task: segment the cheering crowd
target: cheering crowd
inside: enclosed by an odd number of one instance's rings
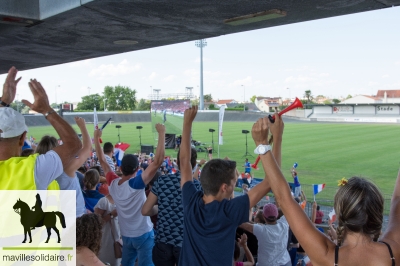
[[[312,216],[308,217],[289,189],[287,182],[280,170],[284,124],[279,115],[275,115],[275,122],[271,123],[267,117],[259,119],[252,127],[252,135],[265,175],[264,180],[240,196],[234,197],[234,190],[239,174],[236,163],[228,158],[197,162],[197,151],[191,147],[190,137],[193,123],[197,113],[197,105],[184,110],[183,131],[176,163],[171,169],[163,170],[165,138],[165,127],[161,123],[155,126],[158,133],[158,142],[154,157],[150,160],[127,153],[122,159],[121,165],[116,167],[112,158],[113,146],[106,143],[101,147],[102,130],[94,130],[94,142],[97,165],[88,165],[88,160],[92,155],[92,142],[83,119],[78,116],[75,120],[82,134],[82,142],[70,125],[51,108],[45,90],[38,81],[31,79],[28,83],[34,98],[33,103],[23,100],[24,104],[45,117],[56,130],[63,144],[59,146],[56,138],[48,136],[43,137],[31,155],[20,156],[28,130],[22,115],[8,106],[15,98],[18,81],[16,68],[12,67],[7,76],[0,101],[0,190],[76,190],[76,217],[77,265],[249,265],[297,265],[296,257],[300,255],[302,265],[394,265],[400,254],[400,177],[395,182],[387,230],[382,233],[383,211],[383,198],[378,188],[370,181],[356,176],[342,181],[334,198],[334,207],[337,218],[336,228],[331,225],[328,236],[318,230],[315,225],[321,217],[314,202]],[[272,189],[276,202],[265,204],[253,217],[251,210]],[[250,238],[256,239],[257,251],[251,253]],[[273,135],[273,143],[268,143],[269,135]],[[295,194],[302,195],[299,187]],[[202,167],[200,176],[197,167]],[[292,170],[293,178],[298,174]],[[291,255],[294,248],[297,254]]]

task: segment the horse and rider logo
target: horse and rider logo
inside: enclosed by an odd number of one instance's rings
[[[30,241],[28,242],[31,243],[32,241],[31,235],[31,231],[37,227],[45,226],[47,230],[48,239],[44,243],[48,243],[51,233],[51,228],[57,233],[58,239],[58,243],[62,242],[61,241],[59,231],[56,226],[56,216],[58,216],[61,224],[63,228],[66,228],[65,218],[62,212],[57,211],[55,212],[43,212],[42,207],[42,202],[39,194],[37,194],[35,206],[32,207],[32,211],[27,203],[18,199],[13,208],[15,212],[19,214],[21,218],[20,221],[24,229],[24,239],[22,243],[26,243],[27,233],[28,233]]]

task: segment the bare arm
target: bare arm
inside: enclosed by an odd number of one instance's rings
[[[192,125],[193,121],[196,116],[198,108],[197,105],[185,110],[184,114],[183,129],[181,144],[179,160],[180,161],[181,181],[181,189],[185,183],[192,180],[192,169],[190,161],[191,155],[191,150],[190,137]]]
[[[303,190],[301,192],[301,201],[307,201],[306,195],[305,194]]]
[[[400,221],[400,170],[399,170],[396,182],[395,181],[395,186],[394,191],[392,196],[390,212],[389,217],[389,221],[387,229],[384,234],[382,238],[383,241],[387,241],[390,245],[394,245],[393,244],[397,246],[397,248],[392,246],[392,250],[393,249],[395,253],[395,256],[397,259],[396,254],[398,257],[400,252],[396,253],[395,249],[396,250],[400,250],[400,229],[399,225]]]
[[[316,218],[317,204],[314,200],[312,207],[312,209],[311,222],[314,223],[315,223]]]
[[[238,238],[238,242],[240,246],[244,249],[247,260],[247,262],[244,262],[243,266],[252,266],[256,263],[255,262],[254,258],[247,245],[247,239],[248,239],[246,234],[242,234],[241,238]]]
[[[155,127],[158,133],[158,142],[156,150],[156,153],[153,161],[146,169],[142,174],[142,179],[145,185],[146,185],[152,180],[163,161],[165,156],[165,126],[161,124],[157,123]]]
[[[71,177],[75,176],[75,172],[87,159],[90,155],[92,147],[90,136],[86,127],[85,121],[83,118],[79,117],[75,117],[75,120],[77,124],[80,129],[82,135],[83,145],[82,149],[78,152],[77,156],[68,166],[64,168],[64,172],[69,176]]]
[[[102,135],[102,131],[99,129],[95,129],[94,134],[94,140],[96,155],[103,170],[104,171],[104,175],[107,176],[107,173],[112,171],[111,167],[109,165],[106,160],[103,150],[100,145],[100,139]]]
[[[250,223],[246,223],[248,222],[241,224],[239,227],[251,233],[253,233],[253,229],[254,225]]]
[[[278,123],[271,124],[270,126],[270,130],[272,134],[273,138],[273,147],[272,152],[279,168],[281,168],[281,163],[282,157],[281,153],[282,147],[282,140],[283,136],[284,124],[282,120],[280,119]],[[275,117],[279,115],[275,114]]]
[[[261,158],[266,178],[270,183],[276,199],[280,204],[282,210],[294,234],[295,234],[305,251],[316,265],[320,264],[324,264],[331,259],[325,256],[328,252],[332,252],[334,250],[335,244],[317,230],[305,213],[292,197],[286,181],[275,160],[272,153],[269,152],[261,156]],[[281,123],[281,118],[277,115],[276,118],[275,123]]]
[[[268,135],[269,129],[267,123],[267,117],[259,119],[253,126],[252,131],[252,136],[254,141],[257,147],[259,144],[268,145]],[[248,195],[250,203],[250,208],[256,205],[261,199],[264,196],[272,189],[267,178],[264,178],[264,180],[254,187],[248,192]],[[280,147],[278,144],[277,149]],[[262,157],[266,155],[260,155]],[[267,154],[269,153],[271,152],[267,152]]]
[[[40,83],[35,80],[31,80],[29,83],[29,86],[34,97],[34,100],[33,104],[26,100],[22,100],[22,102],[33,110],[37,112],[45,115],[47,113],[47,119],[54,128],[63,142],[63,144],[53,149],[59,156],[65,169],[75,157],[79,151],[82,147],[82,144],[73,128],[50,107],[48,99],[46,92]]]
[[[142,208],[141,212],[143,216],[152,216],[158,214],[158,207],[157,203],[158,199],[156,195],[154,193],[150,192]]]

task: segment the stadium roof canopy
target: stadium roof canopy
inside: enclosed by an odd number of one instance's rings
[[[282,0],[229,0],[217,1],[195,0],[17,0],[0,0],[0,73],[6,73],[10,66],[14,65],[23,70],[132,51],[246,31],[283,25],[391,7],[400,5],[400,0],[310,0],[304,1]]]

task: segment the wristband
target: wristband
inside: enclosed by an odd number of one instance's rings
[[[0,104],[5,107],[10,107],[10,105],[2,101],[0,97]]]
[[[53,113],[57,113],[53,110],[50,111],[45,113],[44,116],[47,120],[47,116]]]

